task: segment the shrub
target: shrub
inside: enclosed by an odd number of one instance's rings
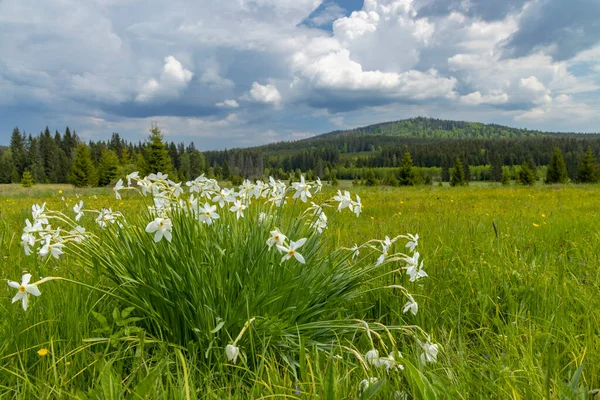
[[[64,251],[70,251],[80,266],[107,279],[112,284],[106,289],[122,309],[134,307],[137,325],[153,337],[172,344],[203,351],[205,364],[228,361],[236,363],[238,357],[249,366],[255,365],[260,357],[268,352],[283,360],[296,360],[303,346],[308,345],[327,352],[334,346],[349,346],[358,333],[364,332],[362,346],[370,352],[364,357],[352,350],[366,365],[396,367],[397,361],[390,357],[373,357],[375,347],[393,349],[408,345],[406,338],[415,338],[424,353],[420,356],[424,363],[436,360],[437,348],[419,327],[411,326],[385,326],[376,321],[363,321],[370,307],[365,296],[372,290],[396,290],[408,299],[403,311],[416,314],[418,306],[405,287],[392,283],[395,275],[407,273],[410,283],[426,276],[417,251],[418,234],[370,241],[347,248],[334,248],[321,235],[328,225],[327,207],[335,205],[335,214],[348,209],[359,217],[362,210],[360,198],[338,190],[337,195],[319,205],[303,206],[321,190],[320,182],[308,182],[302,177],[290,187],[271,178],[269,183],[244,181],[238,189],[221,188],[216,181],[202,176],[185,184],[190,189],[186,194],[181,183],[176,184],[160,173],[139,179],[135,172],[114,187],[118,199],[122,190],[136,190],[152,199],[146,211],[126,217],[111,210],[85,210],[81,202],[75,206],[76,221],[68,221],[64,215],[46,210],[44,206],[33,206],[34,223],[26,226],[22,240],[26,251],[59,258]],[[95,234],[78,226],[75,222],[91,212],[102,231]],[[71,227],[53,230],[48,223],[48,219],[68,222]],[[409,254],[394,251],[398,239],[406,239]],[[293,206],[285,206],[291,195]],[[36,284],[57,278],[46,278]],[[380,338],[375,344],[372,336]]]

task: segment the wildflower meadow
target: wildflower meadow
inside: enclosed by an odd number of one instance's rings
[[[51,186],[3,192],[0,201],[0,274],[5,281],[0,308],[0,391],[10,398],[144,399],[249,398],[382,399],[443,398],[591,398],[600,386],[600,291],[598,217],[600,186],[506,187],[499,186],[390,188],[332,187],[318,181],[283,182],[272,178],[233,186],[202,176],[188,182],[176,182],[167,175],[131,173],[109,190]]]

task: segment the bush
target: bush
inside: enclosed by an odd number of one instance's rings
[[[21,184],[22,186],[27,188],[32,187],[34,183],[33,178],[29,170],[24,170],[23,175],[21,180]]]
[[[134,172],[114,188],[119,199],[121,190],[136,190],[151,197],[151,206],[144,211],[127,217],[111,210],[92,211],[79,204],[74,208],[78,220],[91,211],[102,230],[98,235],[83,230],[72,220],[70,229],[52,230],[45,219],[64,214],[50,212],[39,206],[34,207],[34,224],[26,228],[23,240],[27,253],[39,245],[38,254],[59,257],[63,251],[71,252],[78,265],[107,279],[112,284],[103,290],[112,295],[119,308],[131,310],[137,326],[156,339],[203,352],[205,364],[229,361],[235,363],[238,357],[250,367],[267,353],[287,362],[298,359],[298,352],[307,344],[321,351],[348,344],[361,331],[365,340],[356,343],[370,352],[362,361],[376,366],[395,365],[396,361],[382,357],[373,358],[374,347],[395,348],[409,337],[416,338],[424,353],[420,358],[433,361],[438,349],[418,327],[384,326],[378,321],[362,321],[371,307],[365,296],[374,289],[393,289],[408,298],[404,311],[417,313],[417,305],[405,287],[392,283],[397,275],[406,273],[412,282],[427,275],[422,269],[418,252],[414,252],[419,236],[402,236],[371,241],[351,248],[335,248],[320,235],[329,223],[324,207],[334,203],[338,213],[347,208],[358,216],[362,210],[360,198],[345,191],[319,205],[302,206],[320,190],[320,183],[306,182],[302,176],[291,188],[271,178],[269,184],[245,182],[236,190],[219,187],[216,181],[202,176],[183,185],[174,183],[161,174],[153,174],[141,180]],[[410,255],[393,251],[395,241],[407,238]],[[395,331],[398,337],[386,343],[383,339]],[[285,206],[290,194],[294,205]],[[132,181],[138,180],[138,187],[130,186]],[[372,334],[381,339],[373,343]],[[187,185],[189,193],[182,191]]]

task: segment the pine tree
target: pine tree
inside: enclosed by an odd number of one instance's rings
[[[534,172],[530,166],[528,162],[523,162],[519,171],[517,175],[517,182],[524,185],[534,185],[536,180],[536,177]]]
[[[374,173],[373,169],[368,169],[365,176],[365,185],[368,186],[374,186],[378,183]]]
[[[401,162],[401,166],[399,172],[399,184],[402,186],[410,186],[414,185],[414,180],[413,161],[410,152],[406,151],[403,155]]]
[[[117,154],[113,150],[103,150],[98,168],[98,186],[106,186],[112,183],[112,181],[116,178],[119,162]]]
[[[503,185],[508,185],[510,182],[510,172],[508,167],[506,168],[502,168],[501,183]]]
[[[144,169],[146,174],[161,172],[167,174],[172,173],[173,169],[170,156],[164,143],[163,142],[163,137],[159,128],[155,124],[150,130],[151,134],[148,139],[146,146],[145,168]]]
[[[502,180],[503,169],[502,166],[502,160],[499,154],[497,153],[496,153],[492,160],[491,169],[491,180],[497,182],[501,182]]]
[[[91,158],[88,146],[81,142],[77,147],[74,160],[72,164],[70,178],[70,182],[76,187],[85,187],[93,184],[94,176],[94,167]]]
[[[470,165],[469,165],[467,157],[465,156],[462,161],[463,161],[463,165],[464,179],[465,185],[468,185],[472,178],[471,174]]]
[[[26,154],[25,147],[24,138],[21,134],[18,128],[14,128],[11,137],[10,142],[10,146],[12,157],[12,162],[17,171],[19,179],[23,173],[26,166]]]
[[[24,170],[21,181],[22,186],[27,188],[33,186],[34,182],[31,173],[28,171],[30,170]]]
[[[589,146],[580,161],[577,173],[577,183],[594,183],[599,181],[600,179],[598,172],[597,162],[592,150],[591,146]]]
[[[466,184],[464,175],[464,171],[461,159],[457,157],[453,168],[451,174],[450,181],[450,185],[453,186],[463,186]]]
[[[556,183],[566,183],[569,179],[567,170],[565,162],[561,151],[559,147],[555,147],[553,153],[551,160],[547,168],[547,172],[546,176],[545,183],[549,184]]]

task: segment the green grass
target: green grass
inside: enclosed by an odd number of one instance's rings
[[[363,318],[390,324],[417,324],[442,346],[438,363],[422,368],[416,364],[416,349],[403,348],[407,360],[416,366],[388,376],[374,398],[391,399],[395,391],[405,391],[419,398],[587,398],[589,390],[600,388],[600,242],[597,212],[600,208],[600,186],[537,186],[532,188],[479,185],[471,187],[350,188],[363,198],[364,213],[358,219],[346,212],[331,220],[326,234],[336,248],[403,233],[420,233],[420,248],[429,277],[410,289],[419,303],[418,315],[401,314],[405,298],[392,291],[373,291],[353,308],[364,313]],[[208,369],[204,362],[207,349],[166,343],[137,332],[125,336],[122,329],[137,323],[126,323],[122,307],[113,314],[115,303],[109,295],[61,280],[41,285],[42,297],[32,299],[28,312],[9,302],[15,291],[6,285],[0,291],[0,387],[3,398],[194,398],[357,398],[359,382],[375,373],[364,369],[358,358],[341,348],[331,349],[343,359],[328,357],[307,344],[303,349],[296,369],[287,368],[286,361],[262,350],[256,354],[253,367],[213,363]],[[19,243],[25,218],[29,217],[31,203],[47,201],[51,209],[64,210],[63,195],[71,207],[76,202],[74,188],[47,185],[30,189],[0,185],[0,278],[18,280],[25,269],[38,276],[58,276],[97,286],[97,276],[77,266],[70,257],[58,261],[25,256]],[[91,189],[78,192],[93,209],[108,205],[134,217],[144,202],[128,193],[121,202],[114,199],[111,190]],[[48,348],[49,354],[41,358],[36,351]],[[364,338],[357,338],[356,348],[364,348]]]

